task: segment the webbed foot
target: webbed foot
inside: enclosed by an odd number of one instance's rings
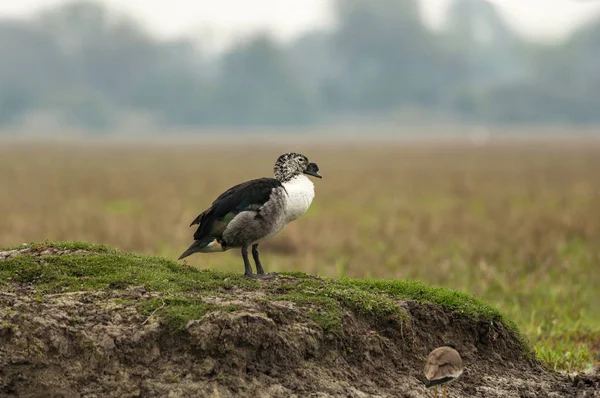
[[[274,279],[276,278],[276,274],[251,274],[245,273],[245,276],[249,278],[261,280],[269,280]]]

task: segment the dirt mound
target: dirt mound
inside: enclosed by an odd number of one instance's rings
[[[516,331],[502,320],[483,311],[479,314],[468,310],[474,302],[458,307],[421,299],[427,293],[423,285],[408,295],[408,286],[381,282],[333,281],[299,275],[283,275],[272,281],[248,281],[236,275],[196,270],[162,259],[93,250],[57,255],[65,247],[58,247],[56,252],[37,257],[38,250],[0,259],[0,277],[5,283],[0,289],[0,395],[28,397],[240,397],[423,397],[431,395],[419,381],[425,355],[435,347],[449,341],[456,345],[467,365],[464,374],[449,387],[449,397],[599,397],[600,378],[589,376],[572,380],[544,369],[533,358]],[[144,269],[157,278],[170,278],[179,286],[191,283],[184,290],[162,289],[168,281],[147,279]],[[82,272],[95,264],[102,272]],[[129,276],[117,281],[117,271]]]

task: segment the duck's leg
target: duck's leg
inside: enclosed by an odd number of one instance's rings
[[[257,274],[263,275],[265,273],[263,268],[259,257],[258,244],[253,244],[252,247],[252,253],[254,261],[256,266]]]
[[[271,279],[275,277],[272,275],[265,275],[263,269],[261,264],[260,266],[260,260],[258,260],[258,251],[253,245],[252,250],[253,257],[256,263],[257,267],[257,274],[253,274],[251,265],[248,256],[248,246],[243,246],[241,250],[244,261],[245,267],[245,276],[256,279]]]
[[[243,259],[245,267],[245,276],[249,277],[253,276],[251,264],[248,257],[248,249],[246,245],[241,248],[241,252]]]
[[[447,386],[448,385],[444,384],[443,393],[443,398],[446,398],[446,392]]]

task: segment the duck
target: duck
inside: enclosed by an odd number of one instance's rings
[[[260,243],[274,237],[282,231],[286,225],[302,216],[309,208],[315,196],[314,185],[309,176],[321,179],[318,164],[311,162],[304,154],[289,152],[279,156],[274,165],[274,177],[266,177],[250,180],[231,187],[216,198],[211,205],[193,220],[190,226],[198,225],[193,237],[194,241],[180,256],[179,261],[195,253],[223,252],[232,249],[240,249],[245,269],[244,275],[249,278],[262,279],[272,279],[274,274],[267,275],[260,260],[258,248]],[[257,270],[254,274],[249,258],[249,247]]]
[[[434,387],[435,397],[437,398],[438,390],[438,386],[443,385],[443,398],[446,398],[447,390],[447,383],[459,377],[462,373],[464,368],[462,359],[456,348],[453,344],[445,344],[431,351],[426,359],[424,369],[424,377],[423,382],[427,388]]]

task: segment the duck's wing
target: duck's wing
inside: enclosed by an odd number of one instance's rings
[[[229,223],[238,214],[243,211],[253,210],[258,211],[269,199],[274,189],[283,188],[282,183],[273,178],[260,178],[239,184],[229,189],[223,193],[212,203],[211,207],[206,210],[196,217],[190,226],[200,224],[194,235],[194,239],[197,240],[209,235],[219,238]]]

